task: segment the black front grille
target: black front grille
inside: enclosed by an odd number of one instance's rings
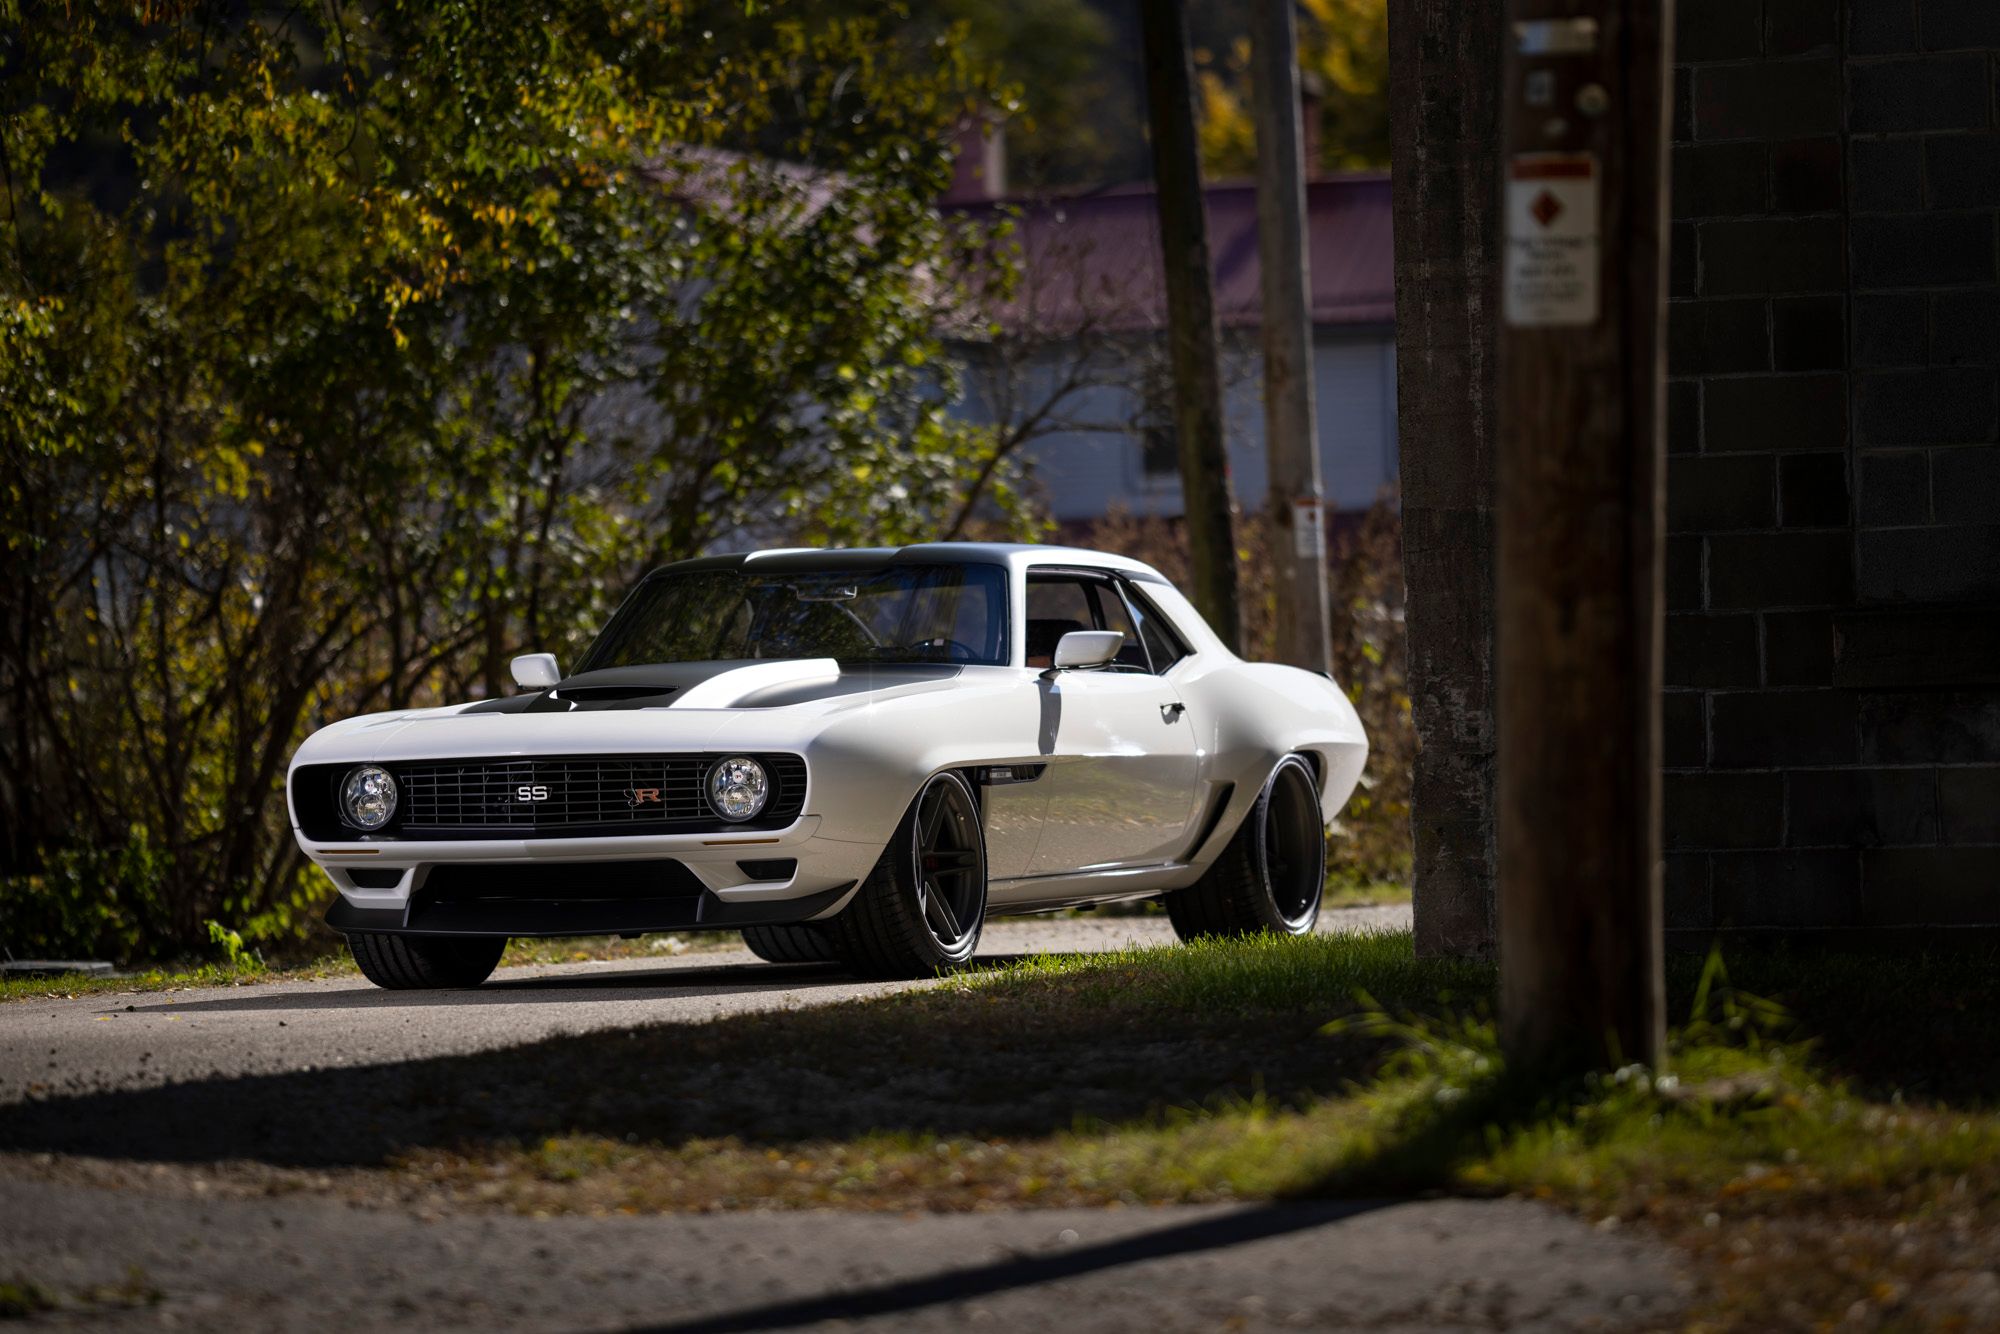
[[[398,786],[398,812],[377,838],[566,836],[667,833],[778,828],[793,821],[803,809],[806,778],[804,761],[795,755],[752,753],[770,777],[773,789],[763,813],[749,821],[730,823],[713,812],[704,793],[709,769],[725,752],[709,754],[549,757],[496,760],[447,760],[386,764]],[[310,838],[353,838],[360,832],[342,826],[332,794],[351,765],[302,768],[295,776],[295,799]]]

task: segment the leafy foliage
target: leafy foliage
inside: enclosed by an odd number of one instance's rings
[[[827,15],[811,4],[549,2],[533,23],[483,0],[273,7],[166,3],[5,6],[0,25],[0,113],[8,207],[0,234],[0,484],[10,577],[0,589],[1,939],[16,946],[159,953],[204,949],[210,920],[233,924],[250,942],[297,939],[324,890],[302,867],[282,819],[284,763],[303,732],[333,717],[503,689],[505,658],[526,646],[574,655],[612,597],[644,567],[728,541],[908,540],[931,535],[981,487],[1008,511],[1010,467],[989,468],[992,434],[948,414],[957,386],[940,334],[1012,280],[985,233],[930,206],[949,178],[951,129],[968,110],[1008,98],[953,40],[911,41],[867,17]]]
[[[1389,164],[1387,0],[1301,0],[1298,46],[1302,80],[1317,97],[1319,154],[1308,170],[1379,169]],[[1200,137],[1205,169],[1225,175],[1248,175],[1256,163],[1255,131],[1248,83],[1249,39],[1237,36],[1216,52],[1204,51],[1199,58]]]

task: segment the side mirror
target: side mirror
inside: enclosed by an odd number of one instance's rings
[[[562,679],[559,665],[555,655],[547,653],[536,653],[514,657],[511,662],[511,673],[517,685],[525,689],[545,689],[555,685]]]
[[[1100,668],[1113,661],[1122,646],[1124,635],[1119,631],[1073,631],[1065,634],[1058,640],[1052,658],[1051,671]]]

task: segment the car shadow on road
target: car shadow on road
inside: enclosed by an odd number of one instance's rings
[[[575,1136],[675,1148],[696,1141],[726,1140],[777,1147],[877,1133],[993,1137],[1046,1135],[1234,1098],[1264,1098],[1277,1105],[1334,1094],[1362,1072],[1353,1044],[1316,1037],[1327,1015],[1313,1010],[1256,1021],[1177,1008],[1141,1012],[1070,996],[1058,981],[1010,985],[1003,1005],[991,988],[918,987],[894,998],[742,1012],[699,1023],[629,1024],[464,1054],[199,1079],[152,1088],[61,1095],[0,1107],[0,1149],[184,1163],[247,1161],[282,1167],[381,1167],[430,1149],[477,1155]],[[725,965],[643,971],[636,979],[591,974],[533,979],[457,998],[457,1004],[560,1003],[628,986],[637,998],[850,985],[832,970]],[[328,992],[251,994],[158,1007],[173,1012],[325,1005],[438,1007],[452,1000],[355,989]],[[357,1050],[380,1049],[378,1033],[357,1035]]]
[[[870,988],[870,983],[831,964],[775,964],[760,962],[688,966],[604,969],[531,976],[502,976],[475,988],[440,991],[381,989],[360,980],[327,986],[264,989],[210,998],[113,1005],[106,1010],[124,1013],[290,1013],[335,1010],[446,1009],[503,1005],[583,1003],[612,999],[681,1000],[763,993],[794,994],[829,990]],[[972,964],[972,972],[1005,967],[1027,956],[1011,954],[981,957]]]

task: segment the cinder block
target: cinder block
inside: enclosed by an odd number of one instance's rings
[[[1938,841],[1937,771],[1929,769],[1842,769],[1797,771],[1788,775],[1787,841],[1790,846],[1859,848],[1934,844]]]
[[[1780,213],[1805,213],[1838,211],[1843,205],[1842,153],[1840,140],[1832,136],[1778,143],[1771,148],[1770,167],[1773,208]]]
[[[1668,453],[1673,455],[1698,453],[1700,446],[1700,383],[1693,380],[1681,380],[1668,383],[1666,394]]]
[[[1768,149],[1761,141],[1704,145],[1687,145],[1675,148],[1671,154],[1672,210],[1674,218],[1728,216],[1761,213],[1768,207],[1767,170]]]
[[[1850,177],[1849,202],[1855,212],[1906,212],[1923,207],[1922,171],[1923,167],[1922,140],[1915,138],[1895,138],[1885,139],[1855,138],[1850,145]]]
[[[1708,580],[1709,606],[1717,610],[1774,610],[1848,606],[1853,600],[1854,581],[1849,538],[1845,533],[1799,532],[1791,533],[1720,535],[1704,539],[1709,545]]]
[[[1932,517],[1929,457],[1921,451],[1901,451],[1893,453],[1865,453],[1859,456],[1860,496],[1860,521],[1863,526],[1897,526],[1929,523]]]
[[[1861,911],[1859,855],[1850,851],[1804,852],[1719,853],[1711,857],[1715,919],[1718,927],[1755,928],[1797,928],[1842,926],[1856,923]]]
[[[1929,206],[1940,209],[1979,208],[2000,205],[2000,135],[1936,135],[1925,139]]]
[[[1776,370],[1783,371],[1840,370],[1847,366],[1847,344],[1843,300],[1837,296],[1776,297],[1771,304],[1773,363]]]
[[[1846,441],[1846,396],[1844,378],[1836,374],[1799,374],[1708,380],[1704,386],[1704,445],[1706,454],[1840,448]]]
[[[1980,524],[2000,520],[2000,447],[1988,445],[1969,448],[1938,450],[1931,457],[1934,478],[1936,519],[1941,524]],[[2000,609],[1995,609],[1995,618],[2000,620]]]
[[[1773,527],[1776,517],[1773,459],[1762,455],[1702,455],[1674,457],[1667,470],[1667,524],[1669,533],[1725,531]]]
[[[1719,769],[1852,764],[1859,758],[1857,699],[1851,694],[1833,690],[1794,691],[1716,694],[1710,701],[1711,762]]]
[[[1920,528],[1870,529],[1860,532],[1858,593],[1862,601],[1888,603],[2000,600],[2000,524]]]
[[[1675,376],[1768,371],[1771,367],[1768,303],[1760,298],[1668,303],[1668,374]]]
[[[1765,0],[1765,54],[1773,57],[1835,50],[1839,41],[1840,0]]]
[[[1780,524],[1787,528],[1817,528],[1846,527],[1849,517],[1848,456],[1842,452],[1786,455],[1779,462]]]
[[[1663,893],[1664,926],[1668,929],[1707,929],[1713,925],[1713,908],[1709,877],[1709,857],[1706,853],[1669,854],[1664,860]]]
[[[2000,363],[2000,290],[1989,289],[1980,291],[1940,292],[1931,299],[1931,360],[1939,365]]]
[[[2000,7],[1991,0],[1921,0],[1921,37],[1924,48],[1932,51],[2000,47]]]
[[[1782,140],[1841,132],[1842,126],[1839,62],[1830,59],[1697,67],[1693,72],[1694,132],[1697,142],[1734,139]]]
[[[1700,253],[1700,294],[1707,297],[1839,291],[1846,284],[1839,219],[1809,217],[1707,222],[1697,225]]]
[[[1848,127],[1856,133],[1983,129],[1990,123],[1987,61],[1978,55],[1956,55],[1849,65]],[[1702,82],[1696,78],[1697,134],[1702,132]]]
[[[1832,613],[1824,611],[1809,612],[1776,612],[1763,615],[1764,684],[1775,687],[1794,686],[1826,686],[1833,682],[1835,643]]]
[[[1849,0],[1848,52],[1855,55],[1880,55],[1913,52],[1917,46],[1916,0]]]
[[[1704,695],[1695,691],[1666,691],[1662,697],[1662,766],[1666,769],[1698,769],[1706,763],[1706,731]]]
[[[1833,617],[1833,683],[1841,686],[1890,688],[2000,686],[2000,608],[1962,607],[1931,607],[1849,611]]]
[[[1775,848],[1782,838],[1783,796],[1782,777],[1775,773],[1733,774],[1705,773],[1670,773],[1663,777],[1663,837],[1665,848],[1678,850],[1724,848]]]
[[[1684,0],[1676,7],[1674,48],[1675,60],[1683,64],[1754,57],[1762,53],[1762,35],[1758,5],[1740,0]]]
[[[1666,617],[1665,642],[1665,683],[1670,687],[1753,687],[1760,684],[1759,630],[1756,616],[1749,614],[1679,614]]]
[[[1871,925],[1987,925],[2000,918],[2000,847],[1884,848],[1861,853],[1864,919]]]
[[[1939,772],[1939,797],[1943,842],[1954,845],[1987,844],[2000,843],[2000,767],[1948,768]]]
[[[1873,764],[2000,764],[2000,688],[1955,691],[1911,690],[1863,694],[1860,704],[1862,761]]]
[[[1873,372],[1855,377],[1855,436],[1860,446],[1925,445],[1989,443],[2000,437],[2000,373],[1985,367],[1956,367],[1939,369]]]
[[[1857,289],[1973,285],[1993,282],[1995,270],[1993,216],[1984,212],[1861,216],[1850,220],[1854,284]]]
[[[1852,299],[1854,365],[1858,367],[1923,366],[1928,356],[1927,319],[1928,299],[1923,293],[1896,293],[1877,295],[1857,295]]]
[[[1666,539],[1664,584],[1666,611],[1699,610],[1704,604],[1703,539],[1689,536],[1671,536]]]

